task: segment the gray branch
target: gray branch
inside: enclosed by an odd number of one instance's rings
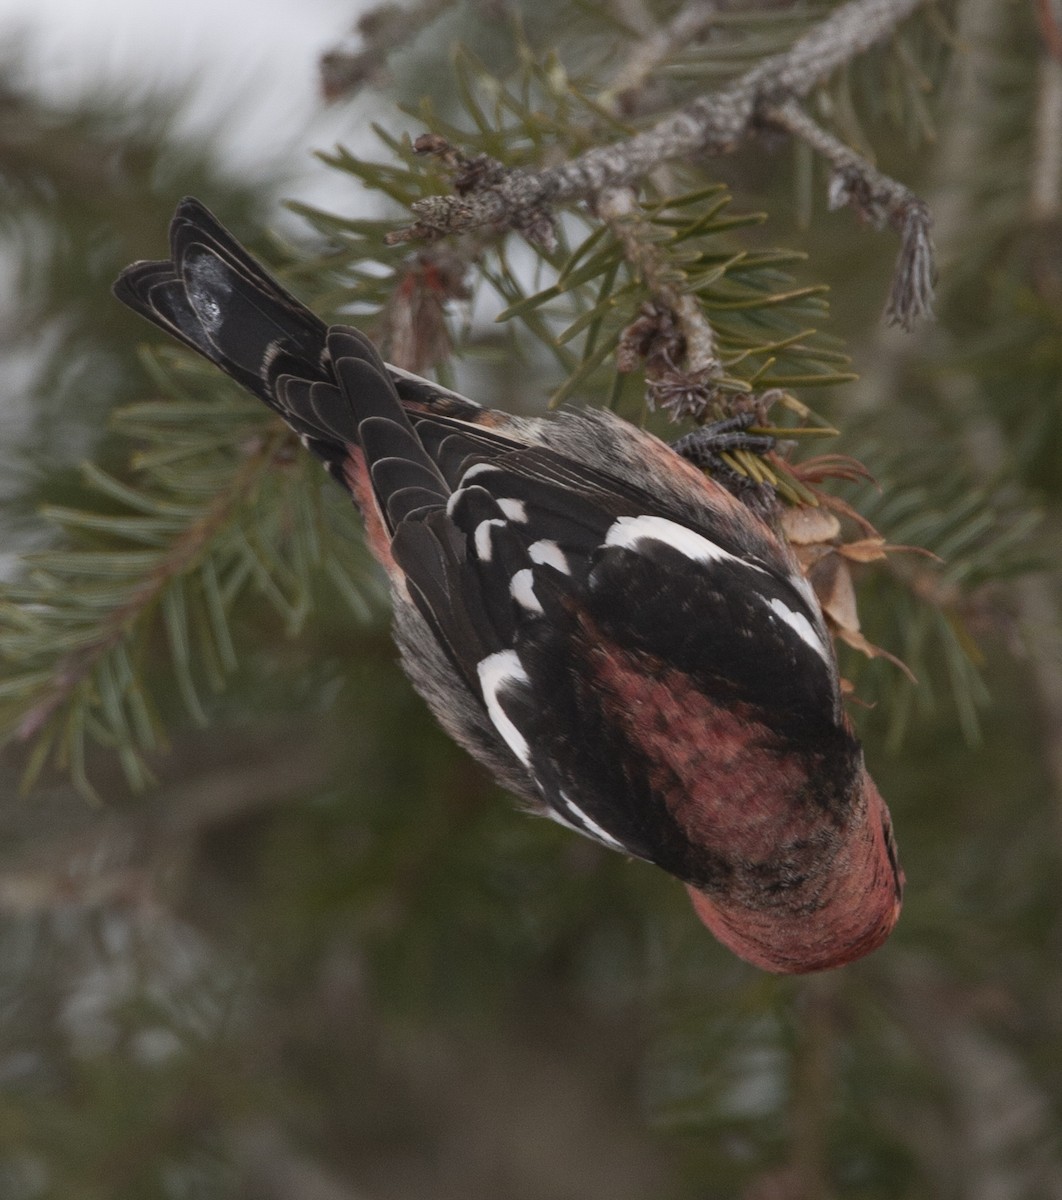
[[[641,39],[629,57],[615,74],[607,89],[597,98],[608,111],[630,113],[636,110],[639,96],[658,68],[677,51],[703,38],[720,13],[719,0],[694,0],[689,6],[682,9],[663,27]]]
[[[931,219],[927,205],[907,187],[878,170],[865,158],[814,121],[795,100],[790,99],[778,107],[764,109],[760,115],[763,123],[775,126],[804,141],[833,166],[829,193],[831,209],[848,204],[879,229],[888,223],[900,234],[902,242],[886,312],[887,320],[908,330],[917,320],[932,317],[934,282],[933,250],[929,235]]]
[[[510,170],[489,186],[466,195],[428,197],[412,205],[417,219],[413,226],[390,233],[390,243],[432,238],[484,226],[517,227],[529,211],[598,195],[605,187],[633,185],[662,163],[701,154],[730,152],[755,131],[761,112],[808,94],[826,77],[889,33],[928,0],[851,0],[795,42],[788,51],[764,59],[727,87],[700,97],[646,131],[610,145],[592,148],[569,162],[540,171]]]
[[[703,374],[706,379],[714,379],[722,372],[717,352],[715,334],[696,300],[670,277],[667,263],[662,259],[659,248],[647,233],[633,190],[629,188],[611,188],[603,191],[597,202],[597,214],[607,223],[623,250],[626,258],[639,272],[656,301],[672,312],[681,329],[685,344],[685,358],[688,371]]]
[[[326,99],[332,101],[352,94],[364,86],[378,82],[386,75],[389,53],[405,45],[453,4],[455,0],[421,0],[414,7],[406,7],[390,3],[381,4],[360,16],[354,33],[321,55],[319,67],[322,90]]]

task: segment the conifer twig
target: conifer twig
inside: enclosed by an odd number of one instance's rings
[[[352,33],[322,55],[319,64],[322,91],[327,100],[334,101],[380,79],[384,75],[389,53],[406,44],[454,3],[454,0],[422,0],[411,8],[390,3],[383,3],[363,14],[358,20]]]
[[[702,37],[718,16],[720,9],[719,0],[693,0],[660,29],[638,42],[631,54],[615,74],[609,86],[598,98],[600,103],[610,111],[632,113],[638,106],[638,99],[657,68],[679,50]]]
[[[698,98],[644,132],[606,146],[596,146],[569,161],[540,171],[510,170],[476,190],[460,196],[429,196],[412,205],[416,223],[388,234],[389,244],[442,236],[484,226],[519,227],[529,211],[542,210],[543,206],[594,197],[606,187],[632,185],[662,163],[706,153],[723,153],[733,151],[755,131],[761,111],[808,94],[822,79],[887,35],[927,0],[849,0],[782,53],[763,59],[728,86]]]
[[[900,234],[902,242],[886,312],[888,321],[908,329],[918,320],[932,317],[934,282],[933,250],[928,231],[932,223],[927,205],[907,187],[881,172],[865,158],[813,120],[795,100],[790,99],[782,104],[762,111],[761,122],[777,127],[802,140],[829,162],[833,169],[829,193],[831,210],[848,204],[879,229],[888,223]]]
[[[271,433],[235,472],[230,487],[215,498],[202,515],[181,531],[128,598],[105,614],[93,636],[58,660],[41,696],[25,714],[16,731],[19,740],[27,741],[38,735],[48,722],[104,658],[119,645],[139,618],[157,602],[174,579],[189,572],[199,560],[212,539],[227,521],[258,480],[263,470],[274,458],[281,432]]]
[[[714,331],[697,299],[683,285],[684,279],[654,239],[632,187],[606,188],[598,198],[596,208],[651,295],[651,302],[643,306],[641,314],[622,334],[617,350],[617,366],[620,371],[631,371],[638,360],[645,359],[647,388],[646,395],[650,407],[668,410],[674,420],[689,416],[702,420],[718,393],[717,384],[723,372]]]
[[[601,193],[596,205],[597,211],[623,248],[625,257],[638,271],[657,303],[667,308],[676,318],[685,342],[685,359],[688,370],[714,377],[720,373],[721,367],[717,352],[715,334],[696,299],[682,288],[674,276],[674,269],[647,235],[633,189],[625,187],[607,189]]]

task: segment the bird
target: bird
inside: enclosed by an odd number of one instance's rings
[[[737,956],[766,971],[793,975],[845,965],[882,945],[898,921],[904,884],[889,812],[869,772],[845,708],[833,644],[817,598],[785,541],[763,515],[675,448],[607,410],[573,407],[542,418],[507,414],[384,362],[368,336],[350,326],[326,324],[277,282],[198,200],[180,201],[170,227],[171,259],[130,264],[113,286],[118,299],[216,366],[273,410],[352,498],[363,519],[369,548],[389,577],[394,630],[401,666],[442,727],[527,808],[626,856],[654,864],[682,882],[702,923]]]

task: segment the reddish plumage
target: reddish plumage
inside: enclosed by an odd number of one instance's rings
[[[844,965],[878,948],[892,932],[901,910],[903,875],[898,865],[888,810],[870,777],[864,770],[858,810],[833,838],[837,850],[828,867],[813,881],[812,894],[804,903],[754,909],[742,903],[728,904],[725,898],[714,898],[686,885],[696,913],[717,938],[735,953],[755,965],[779,973],[805,973]]]
[[[374,497],[371,480],[365,464],[364,454],[357,445],[346,445],[346,454],[341,463],[342,481],[356,503],[365,524],[366,541],[372,554],[385,570],[394,587],[404,587],[404,575],[393,559],[390,549],[390,535],[386,527],[385,517],[381,512]]]
[[[587,674],[605,697],[610,718],[633,743],[644,745],[652,782],[691,843],[726,847],[731,858],[744,866],[712,897],[688,885],[696,913],[721,942],[750,963],[780,973],[804,972],[843,965],[877,948],[889,936],[900,914],[902,887],[887,809],[870,777],[862,771],[860,807],[836,823],[818,809],[793,804],[793,798],[813,786],[807,766],[796,756],[780,756],[767,749],[772,734],[744,704],[714,705],[687,675],[621,649],[588,631]],[[796,875],[803,881],[796,887],[786,885]],[[775,904],[762,903],[769,895],[778,898]]]
[[[115,286],[118,297],[219,366],[282,415],[352,496],[365,517],[369,546],[391,577],[397,640],[406,671],[444,727],[529,806],[610,847],[657,864],[686,883],[699,917],[731,950],[765,969],[795,973],[843,964],[880,945],[896,922],[902,886],[887,810],[871,780],[843,709],[835,660],[818,603],[785,545],[757,516],[659,440],[603,412],[564,412],[551,421],[510,418],[385,364],[361,333],[325,326],[270,278],[199,204],[184,201],[171,226],[172,262],[133,264]]]

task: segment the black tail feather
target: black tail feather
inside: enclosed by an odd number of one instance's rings
[[[171,261],[139,262],[124,270],[113,288],[118,299],[218,366],[280,415],[339,480],[349,486],[346,469],[352,445],[362,447],[381,511],[388,518],[422,506],[430,494],[443,506],[450,492],[432,459],[420,443],[396,389],[397,377],[417,396],[426,397],[434,391],[431,384],[394,372],[384,363],[371,341],[358,330],[327,326],[271,277],[198,200],[187,198],[179,204],[170,227]],[[392,492],[418,489],[392,505]],[[362,426],[376,430],[367,440],[361,436]]]
[[[114,287],[114,295],[121,301],[210,360],[272,407],[277,408],[275,384],[282,373],[312,379],[324,379],[325,325],[271,277],[198,201],[188,198],[180,202],[170,228],[172,261],[139,261],[123,271]]]

